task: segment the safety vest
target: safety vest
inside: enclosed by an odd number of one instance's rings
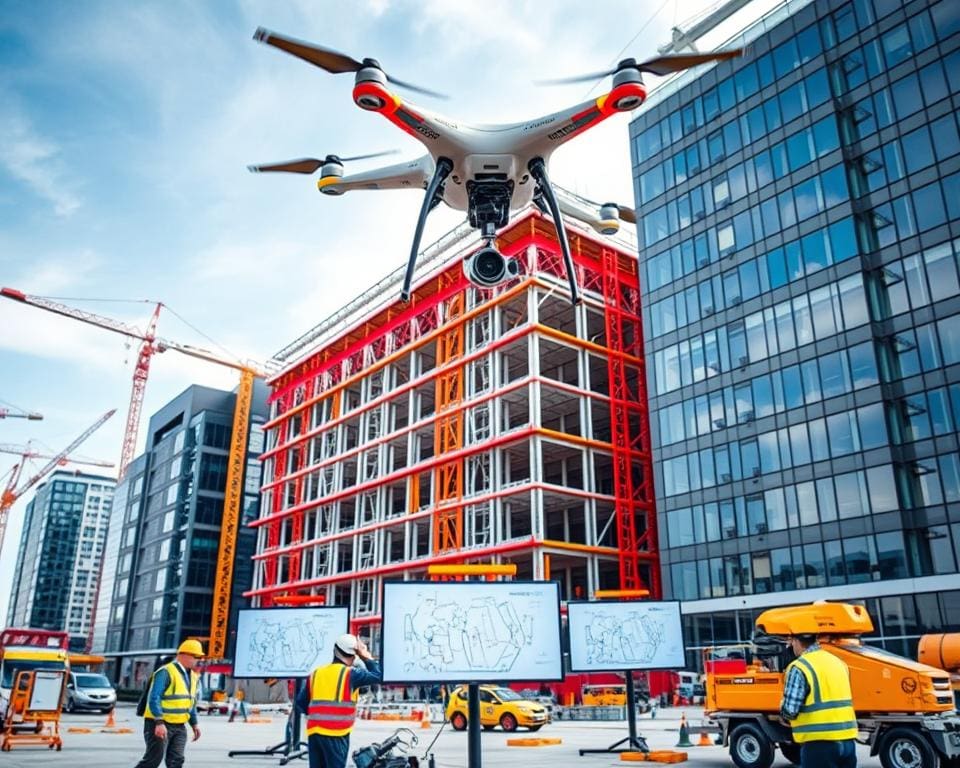
[[[328,736],[346,736],[353,730],[356,714],[357,691],[351,691],[350,680],[351,668],[339,663],[333,663],[315,669],[310,678],[310,700],[307,713],[307,734],[316,734]]]
[[[852,705],[852,695],[848,667],[839,659],[823,649],[805,653],[790,664],[787,669],[788,675],[791,668],[796,667],[802,672],[808,685],[808,693],[797,717],[791,723],[794,742],[799,743],[814,741],[838,741],[855,739],[859,733],[855,711]]]
[[[148,700],[144,714],[145,718],[162,719],[165,723],[176,724],[183,724],[189,721],[190,712],[196,700],[197,694],[198,678],[194,673],[187,671],[189,678],[189,689],[180,668],[171,662],[160,668],[167,671],[169,682],[161,697],[162,713],[153,713],[150,709]]]

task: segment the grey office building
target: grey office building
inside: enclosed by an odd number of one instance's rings
[[[65,631],[70,634],[70,650],[81,651],[86,647],[93,617],[93,607],[115,485],[114,478],[57,470],[38,489],[26,508],[24,525],[18,549],[7,619],[7,626]]]
[[[920,633],[960,629],[960,282],[960,4],[954,0],[802,0],[781,5],[730,43],[747,45],[745,57],[683,74],[656,90],[630,128],[640,225],[643,304],[664,596],[682,600],[690,666],[699,666],[698,647],[749,639],[754,617],[767,606],[831,599],[864,601],[877,624],[873,642],[912,655]]]
[[[119,488],[105,556],[104,590],[101,594],[96,645],[111,661],[112,673],[122,686],[140,686],[160,656],[170,653],[186,637],[209,637],[215,574],[219,548],[228,459],[236,394],[192,385],[150,418],[145,453],[132,462]],[[236,611],[247,603],[241,594],[251,586],[255,534],[246,525],[259,515],[260,455],[263,449],[262,424],[267,420],[266,386],[258,379],[254,389],[243,492],[242,516],[234,563],[230,626],[234,627]],[[232,635],[226,655],[232,655]]]

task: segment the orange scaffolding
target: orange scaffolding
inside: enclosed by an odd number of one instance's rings
[[[328,604],[349,604],[355,627],[378,624],[381,580],[388,577],[424,577],[431,563],[516,562],[522,578],[558,578],[567,599],[598,588],[647,589],[656,597],[660,589],[637,259],[630,251],[585,231],[569,230],[571,246],[585,300],[581,308],[570,308],[564,267],[551,223],[531,211],[499,235],[498,246],[520,264],[521,278],[505,287],[482,291],[466,282],[458,254],[417,286],[410,304],[391,303],[344,330],[331,331],[315,350],[273,378],[263,489],[254,585],[248,594],[266,607],[283,595],[323,595]]]

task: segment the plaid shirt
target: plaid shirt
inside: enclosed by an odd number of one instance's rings
[[[780,711],[781,717],[787,721],[792,721],[797,717],[810,690],[806,678],[797,665],[793,665],[787,675]],[[815,642],[804,651],[802,655],[821,649],[819,644]]]

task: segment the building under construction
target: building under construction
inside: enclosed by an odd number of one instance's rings
[[[457,229],[423,254],[412,301],[399,302],[400,272],[388,278],[277,355],[289,364],[273,379],[266,448],[252,595],[262,607],[285,595],[322,595],[327,604],[348,605],[355,629],[376,638],[383,579],[424,579],[429,564],[459,562],[509,562],[518,565],[517,578],[559,580],[563,599],[590,596],[596,589],[647,588],[657,597],[660,590],[637,259],[631,246],[571,225],[568,229],[584,302],[573,307],[553,224],[531,209],[499,235],[498,248],[519,262],[521,277],[494,290],[477,289],[463,276],[461,258],[481,245],[472,230]]]

